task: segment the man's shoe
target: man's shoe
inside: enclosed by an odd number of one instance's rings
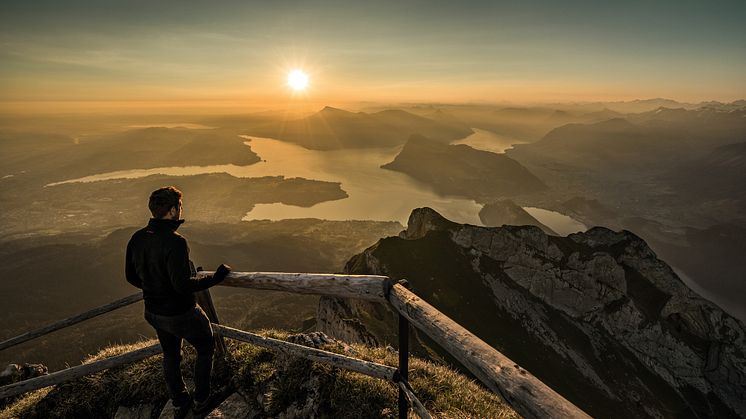
[[[194,404],[190,398],[187,403],[179,406],[173,406],[174,419],[185,419],[189,414],[192,410]]]
[[[211,412],[211,411],[215,406],[213,405],[217,402],[217,397],[215,393],[211,393],[206,400],[202,401],[194,401],[193,411],[196,416],[200,416],[205,415]]]

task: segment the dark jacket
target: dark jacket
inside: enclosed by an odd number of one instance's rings
[[[128,282],[143,290],[144,301],[146,310],[154,314],[167,315],[176,315],[181,314],[195,307],[194,292],[206,289],[222,281],[226,276],[223,268],[215,276],[203,278],[199,280],[191,276],[188,245],[186,239],[175,231],[185,220],[151,219],[146,227],[135,232],[128,243],[126,251],[125,274]]]

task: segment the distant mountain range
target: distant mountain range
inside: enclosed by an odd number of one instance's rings
[[[354,148],[390,147],[404,144],[411,135],[419,134],[440,142],[445,143],[462,138],[472,133],[471,129],[463,124],[446,116],[435,115],[434,119],[423,117],[401,110],[386,110],[375,113],[351,112],[327,106],[317,113],[301,119],[266,123],[253,126],[246,132],[251,135],[266,136],[295,143],[309,149],[328,150]]]
[[[198,130],[178,128],[150,127],[119,132],[75,137],[41,132],[22,132],[0,131],[0,145],[3,150],[2,163],[4,172],[17,173],[24,171],[34,176],[16,176],[16,178],[29,178],[29,183],[41,184],[72,179],[111,171],[176,166],[191,166],[224,164],[247,165],[258,162],[260,158],[247,146],[243,144],[244,140],[233,133],[214,130]]]
[[[716,102],[684,103],[666,99],[657,98],[631,101],[603,102],[552,103],[532,105],[467,104],[459,105],[426,105],[412,106],[405,109],[426,117],[436,112],[445,113],[470,127],[488,130],[503,136],[511,137],[523,142],[534,142],[539,140],[552,130],[566,124],[576,123],[587,124],[600,122],[613,118],[626,118],[634,114],[650,112],[662,108],[690,110],[703,109],[726,111],[746,110],[746,99],[727,103]]]
[[[519,144],[506,153],[522,162],[558,162],[579,167],[586,167],[630,170],[653,164],[656,170],[660,170],[664,165],[679,164],[681,160],[708,153],[716,147],[734,142],[741,138],[746,138],[746,109],[730,110],[707,107],[693,110],[662,108],[647,112],[627,115],[589,124],[574,123],[561,126],[550,131],[540,141],[530,144]]]

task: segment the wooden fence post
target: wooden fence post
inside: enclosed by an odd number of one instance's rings
[[[399,316],[399,348],[398,352],[399,358],[399,375],[400,379],[406,382],[408,379],[408,362],[409,350],[408,346],[409,334],[409,322],[405,317],[400,314]],[[408,410],[408,401],[404,390],[400,388],[399,391],[399,419],[406,419]]]
[[[407,383],[408,379],[408,368],[409,346],[409,320],[399,313],[398,318],[398,337],[399,343],[398,356],[399,370],[398,370],[400,379]],[[408,412],[408,400],[404,389],[400,387],[398,404],[399,408],[399,419],[406,419]],[[408,284],[406,280],[403,280],[398,283],[406,287]]]
[[[389,292],[389,299],[394,309],[409,320],[413,326],[427,335],[450,354],[477,377],[488,388],[500,396],[519,414],[525,418],[566,418],[570,419],[591,418],[586,413],[557,393],[527,371],[469,331],[399,284],[395,284]]]
[[[219,319],[210,293],[207,289],[195,293],[195,298],[200,307],[204,310],[211,323],[220,324]],[[223,358],[228,353],[224,338],[220,333],[220,329],[214,329],[216,345],[216,349],[219,355]],[[195,269],[191,260],[189,261],[192,272],[192,276],[196,276],[197,272],[203,271],[201,266]]]

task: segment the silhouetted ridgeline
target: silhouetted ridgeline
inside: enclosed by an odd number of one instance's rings
[[[380,147],[390,147],[403,144],[412,133],[419,133],[445,144],[471,134],[472,130],[461,123],[447,118],[430,119],[401,110],[385,110],[373,113],[351,112],[327,106],[317,113],[302,119],[278,122],[274,121],[252,126],[251,134],[267,136],[295,143],[309,149],[328,150]]]

